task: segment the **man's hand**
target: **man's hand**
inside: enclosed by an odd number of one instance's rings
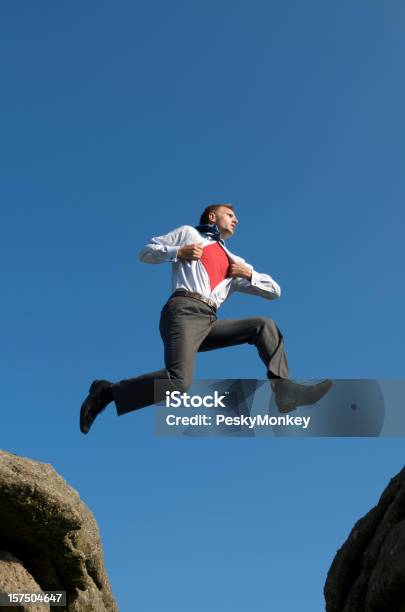
[[[240,277],[245,278],[245,279],[250,281],[252,276],[252,272],[251,268],[243,264],[238,263],[234,263],[230,265],[230,270],[229,272],[231,277],[235,278],[236,277]]]
[[[199,260],[202,256],[203,252],[203,248],[202,244],[195,244],[187,245],[183,246],[178,250],[177,257],[182,260]]]

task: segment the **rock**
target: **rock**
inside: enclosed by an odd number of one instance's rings
[[[31,588],[27,590],[57,591],[62,590],[67,592],[67,608],[54,608],[60,611],[64,609],[69,612],[117,612],[116,606],[104,566],[102,548],[97,524],[91,512],[81,500],[78,494],[50,465],[17,456],[0,450],[0,550],[4,551],[0,567],[0,573],[7,566],[8,570],[1,579],[34,581],[40,588]]]
[[[40,586],[27,571],[19,560],[6,551],[0,551],[0,592],[11,593],[24,592],[28,593],[41,591]],[[8,610],[12,611],[19,610],[23,612],[43,612],[50,609],[49,604],[36,604],[28,606],[23,605],[16,607],[2,607],[2,610]]]
[[[405,467],[396,477],[392,479],[375,507],[356,523],[347,540],[337,553],[328,574],[324,590],[327,612],[405,612]]]

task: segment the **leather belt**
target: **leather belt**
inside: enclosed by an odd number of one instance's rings
[[[213,300],[202,295],[196,292],[191,292],[187,290],[183,289],[178,289],[171,295],[169,299],[179,296],[185,297],[189,297],[200,301],[205,303],[211,307],[216,313],[217,309],[216,305]]]

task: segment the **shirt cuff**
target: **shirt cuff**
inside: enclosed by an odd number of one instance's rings
[[[176,262],[178,259],[178,252],[180,247],[178,246],[167,246],[166,249],[167,249],[166,254],[167,252],[167,260],[172,262]]]
[[[250,282],[252,286],[258,286],[260,283],[259,279],[260,275],[253,269],[252,270],[252,275],[250,281]]]

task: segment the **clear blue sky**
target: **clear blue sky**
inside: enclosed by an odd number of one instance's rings
[[[80,493],[99,521],[112,588],[122,612],[315,612],[323,610],[322,586],[335,552],[352,526],[377,500],[382,489],[403,464],[403,439],[156,439],[152,408],[118,418],[110,408],[86,438],[78,432],[78,409],[93,377],[119,379],[162,367],[163,360],[157,318],[169,291],[169,267],[141,265],[136,254],[148,238],[183,224],[194,224],[208,202],[233,201],[241,223],[228,247],[280,282],[283,294],[277,302],[236,294],[219,313],[227,318],[260,315],[274,317],[285,336],[291,370],[297,378],[403,378],[404,210],[405,7],[400,1],[214,2],[10,2],[1,2],[0,55],[2,59],[1,130],[2,369],[2,413],[0,448],[51,463]],[[266,373],[252,346],[199,355],[196,377],[262,378]]]

